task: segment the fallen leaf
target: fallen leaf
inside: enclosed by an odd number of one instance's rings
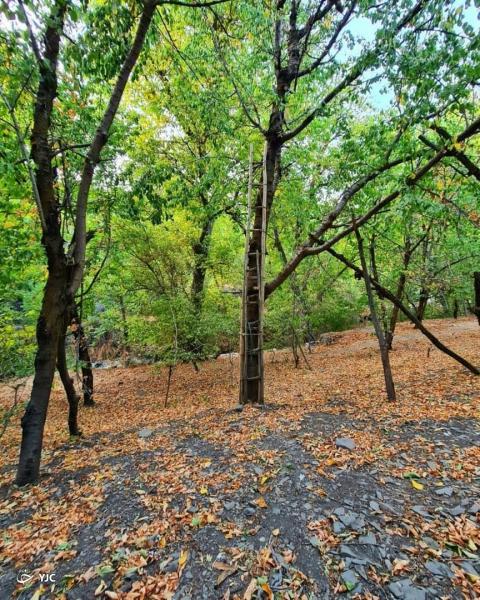
[[[411,484],[414,489],[419,490],[423,490],[424,486],[424,485],[414,479],[411,479]]]
[[[255,504],[261,508],[267,508],[268,505],[263,496],[261,496],[255,500]]]

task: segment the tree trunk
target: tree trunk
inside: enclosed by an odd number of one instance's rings
[[[64,327],[59,338],[57,360],[57,368],[65,390],[69,407],[68,420],[69,433],[73,436],[80,436],[81,434],[78,428],[78,408],[79,398],[75,389],[73,380],[70,376],[68,371],[65,346],[66,336],[66,327]]]
[[[198,325],[201,321],[201,316],[203,304],[205,283],[207,268],[207,263],[210,247],[211,238],[214,222],[214,218],[209,216],[203,224],[200,236],[197,242],[193,245],[194,265],[192,276],[191,295],[191,299],[193,307],[195,322]],[[192,354],[192,364],[197,373],[199,370],[196,360],[198,358],[203,359],[203,343],[196,331],[198,328],[194,327],[195,336],[189,344],[189,350]]]
[[[396,395],[389,357],[389,352],[387,342],[378,316],[370,278],[363,249],[363,242],[357,228],[355,229],[362,268],[364,275],[364,279],[370,312],[376,335],[378,340],[384,376],[387,395],[389,401],[396,401]]]
[[[200,236],[197,243],[193,245],[194,263],[191,291],[192,301],[196,315],[200,315],[202,307],[205,281],[207,268],[207,263],[210,247],[211,237],[214,221],[213,217],[208,217],[203,224]]]
[[[69,249],[69,259],[74,258],[74,264],[68,268],[60,222],[61,213],[55,186],[56,173],[52,162],[54,154],[51,144],[51,118],[55,99],[57,95],[57,69],[61,39],[68,3],[63,0],[53,4],[43,39],[44,52],[42,56],[33,31],[29,30],[33,48],[38,63],[39,79],[35,102],[31,142],[31,152],[35,167],[35,177],[42,216],[42,241],[48,260],[48,276],[41,310],[37,324],[37,352],[35,362],[35,373],[30,400],[22,420],[22,439],[16,480],[19,485],[37,482],[39,475],[43,433],[57,358],[59,341],[77,291],[82,281],[85,263],[87,202],[95,168],[98,163],[129,78],[138,58],[156,8],[156,2],[145,2],[132,46],[124,60],[105,111],[85,159],[77,197],[74,234]]]
[[[423,321],[426,308],[428,303],[429,297],[429,293],[426,288],[422,288],[420,292],[419,301],[418,305],[416,309],[416,316],[419,322]]]
[[[70,325],[74,338],[78,353],[78,359],[80,362],[82,374],[82,387],[84,403],[85,406],[94,406],[95,402],[93,396],[94,383],[91,359],[90,357],[89,350],[88,340],[86,336],[80,319],[78,313],[78,307],[75,305],[71,312],[71,316]]]
[[[411,248],[409,242],[407,242],[407,246],[404,253],[403,262],[403,269],[399,278],[395,296],[401,301],[403,296],[407,279],[406,275],[406,271],[409,265],[412,255],[413,250]],[[397,305],[393,305],[389,323],[388,331],[386,333],[386,340],[388,351],[392,350],[393,339],[400,311],[399,307]]]
[[[480,272],[474,272],[474,307],[473,311],[477,318],[480,326]]]
[[[124,341],[124,346],[125,350],[128,350],[128,344],[129,334],[127,320],[127,316],[126,309],[123,296],[120,296],[119,299],[120,307],[122,322],[123,335]]]
[[[279,163],[281,152],[281,146],[269,139],[266,144],[262,181],[256,196],[256,200],[254,208],[253,227],[248,241],[245,280],[245,291],[242,304],[242,324],[243,342],[240,355],[240,404],[264,403],[263,350],[263,314],[262,299],[263,293],[261,280],[265,257],[262,251],[262,230],[267,228],[269,211],[272,204],[275,184],[275,178]],[[263,207],[265,202],[265,216]]]
[[[382,286],[377,281],[370,279],[371,283],[379,296],[386,298],[400,309],[409,320],[416,325],[421,332],[442,352],[449,356],[466,368],[475,375],[480,375],[480,370],[468,361],[447,347],[426,328],[417,318],[414,312],[410,310],[390,291]],[[364,277],[364,272],[350,261],[343,255],[331,248],[326,251],[354,271],[358,277]]]
[[[459,310],[459,305],[458,300],[455,296],[454,298],[453,305],[453,318],[456,319],[458,318]]]
[[[30,399],[21,421],[22,431],[22,439],[16,481],[18,485],[37,482],[39,474],[44,427],[57,359],[59,340],[62,334],[62,329],[65,319],[67,305],[66,298],[66,267],[64,262],[49,260],[49,273],[44,293],[41,311],[37,323],[37,351],[35,361],[35,372]],[[63,242],[60,237],[60,244],[59,251],[63,252]]]

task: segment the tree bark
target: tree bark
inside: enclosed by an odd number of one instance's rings
[[[80,436],[81,434],[78,428],[78,408],[79,398],[75,389],[73,380],[70,376],[68,371],[65,346],[66,336],[66,330],[65,326],[63,331],[59,337],[57,359],[57,368],[65,390],[69,407],[68,420],[69,433],[73,436]]]
[[[57,358],[59,340],[62,335],[69,309],[74,303],[74,297],[82,281],[85,262],[87,202],[95,168],[100,159],[101,152],[107,141],[110,128],[119,106],[125,88],[139,55],[156,8],[155,1],[145,0],[142,14],[133,43],[119,73],[107,107],[88,152],[79,185],[76,210],[75,228],[68,255],[65,254],[60,224],[60,211],[55,189],[55,173],[52,162],[54,154],[50,141],[53,104],[57,94],[57,69],[61,38],[68,3],[64,0],[57,0],[53,5],[44,36],[44,53],[42,57],[33,31],[27,23],[39,70],[39,81],[35,102],[31,142],[37,188],[45,221],[42,239],[48,261],[48,275],[41,310],[37,324],[37,352],[35,362],[35,373],[30,400],[22,420],[22,439],[16,481],[19,485],[37,482],[39,475],[43,433]],[[74,265],[69,264],[73,255]]]
[[[49,259],[49,272],[40,314],[37,323],[36,335],[37,339],[37,351],[35,361],[35,372],[31,395],[24,415],[21,420],[22,432],[22,439],[16,481],[18,485],[36,482],[39,476],[40,462],[44,428],[57,359],[58,347],[66,312],[66,277],[64,273],[66,269],[64,261],[55,262]],[[59,252],[63,252],[63,245],[59,245]]]
[[[215,219],[211,217],[207,217],[202,227],[199,239],[193,247],[194,260],[194,264],[192,280],[191,293],[192,302],[196,315],[200,315],[202,309],[208,257],[210,248],[211,236]]]
[[[368,270],[363,247],[363,241],[357,229],[355,229],[355,233],[357,240],[358,247],[363,273],[369,308],[373,325],[378,341],[384,375],[387,397],[389,401],[396,401],[396,396],[395,387],[393,379],[389,357],[389,352],[387,343],[377,311],[373,293],[371,279]]]
[[[82,375],[82,387],[84,406],[94,406],[95,402],[93,397],[94,381],[88,341],[78,314],[78,307],[75,305],[71,312],[70,327],[73,334],[78,354],[78,358],[80,362]]]
[[[420,292],[418,305],[416,309],[416,316],[419,322],[423,321],[425,313],[429,298],[429,293],[427,288],[423,287]]]
[[[262,227],[267,227],[268,219],[274,196],[276,174],[279,168],[281,153],[281,146],[274,138],[266,142],[264,174],[256,196],[253,219],[253,225],[248,245],[247,255],[246,290],[244,297],[245,306],[242,307],[242,312],[245,316],[243,350],[240,357],[240,404],[264,403],[263,362],[263,329],[261,309],[262,295],[261,284],[261,275],[263,270],[262,241]],[[263,202],[264,185],[266,185],[266,221],[262,226]],[[276,119],[272,115],[271,122]]]
[[[39,81],[35,102],[31,140],[31,152],[35,167],[35,179],[45,223],[43,230],[42,241],[48,261],[48,275],[36,330],[37,350],[35,361],[35,372],[30,400],[21,421],[22,437],[16,480],[18,486],[38,481],[44,428],[56,364],[59,340],[64,326],[68,301],[66,288],[68,275],[67,264],[61,232],[55,188],[55,175],[52,163],[53,154],[49,139],[54,98],[57,94],[57,67],[61,34],[63,30],[66,7],[66,2],[59,0],[53,7],[44,36],[45,56],[40,57],[38,47],[32,31],[29,29],[33,48],[38,61]]]
[[[403,268],[399,278],[395,296],[400,300],[402,300],[405,288],[407,278],[406,275],[406,271],[409,265],[412,256],[413,250],[410,246],[409,242],[407,242],[403,258]],[[399,307],[397,305],[393,305],[389,323],[388,331],[386,333],[386,339],[388,350],[392,350],[393,339],[400,311]]]
[[[474,272],[474,307],[473,311],[477,318],[480,326],[480,272]]]

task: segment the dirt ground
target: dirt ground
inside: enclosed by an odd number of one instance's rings
[[[312,599],[345,598],[422,600],[480,598],[480,442],[479,417],[480,379],[441,353],[408,324],[400,324],[391,355],[398,395],[397,403],[386,403],[376,341],[369,327],[328,335],[307,356],[309,364],[295,370],[289,351],[268,352],[266,359],[266,407],[236,411],[238,359],[228,357],[201,364],[199,374],[188,364],[175,369],[168,406],[164,407],[167,370],[153,366],[96,370],[96,408],[79,411],[83,438],[69,440],[66,425],[66,401],[56,380],[45,433],[40,485],[19,489],[12,484],[20,436],[19,418],[13,422],[1,440],[0,499],[0,598],[139,599]],[[427,321],[427,326],[446,343],[474,363],[480,364],[480,329],[473,319]],[[12,387],[0,386],[0,403],[11,403]],[[20,390],[21,400],[28,398],[28,384]]]

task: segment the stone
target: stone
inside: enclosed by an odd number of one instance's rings
[[[350,438],[337,438],[335,441],[335,445],[339,448],[346,449],[350,451],[354,450],[356,447],[355,441]]]
[[[416,505],[412,507],[412,510],[416,513],[425,518],[431,518],[431,516],[425,506],[420,505]]]
[[[231,501],[228,501],[224,503],[224,509],[228,511],[230,511],[234,509],[235,507],[235,502]]]
[[[428,545],[431,548],[438,551],[439,549],[440,551],[440,545],[432,538],[428,536],[426,536],[422,538],[422,541]]]
[[[480,512],[480,503],[476,502],[468,509],[469,514],[475,514],[479,512]]]
[[[439,561],[427,561],[426,565],[426,569],[431,573],[436,576],[448,578],[453,578],[454,575],[450,568],[445,564]]]
[[[333,524],[333,531],[335,534],[339,534],[344,532],[345,530],[345,526],[339,521],[335,521]]]
[[[351,527],[357,520],[360,516],[358,514],[352,511],[347,511],[343,514],[339,514],[338,517],[341,522],[347,527]]]
[[[458,516],[464,513],[466,508],[460,505],[458,505],[452,508],[447,511],[451,516]]]
[[[358,578],[354,570],[350,569],[348,570],[343,572],[341,576],[343,582],[349,591],[353,591],[358,586],[359,582]]]
[[[435,489],[435,494],[439,496],[443,496],[448,497],[452,496],[453,492],[453,488],[449,486],[445,487],[442,487],[436,490]]]
[[[152,436],[154,432],[153,431],[153,430],[147,427],[143,427],[145,428],[140,429],[138,433],[138,437],[143,438],[141,439],[146,439]]]
[[[377,541],[375,534],[371,533],[367,533],[369,534],[359,536],[358,541],[359,544],[374,545],[378,542]]]
[[[256,511],[254,508],[249,506],[244,509],[244,512],[245,516],[250,517],[255,515]]]
[[[388,588],[395,598],[397,598],[400,600],[426,600],[426,591],[421,588],[415,587],[409,579],[405,579],[396,581],[389,584]]]
[[[460,566],[463,570],[464,571],[469,574],[475,578],[480,576],[479,574],[471,562],[467,561],[461,561]]]

